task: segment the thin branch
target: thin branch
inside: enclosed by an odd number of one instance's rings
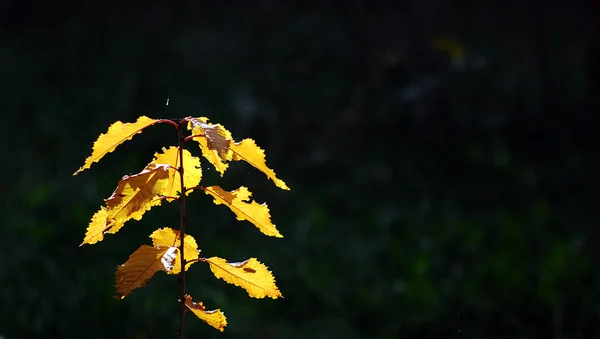
[[[186,312],[185,297],[185,269],[186,265],[184,253],[185,222],[186,220],[186,194],[181,194],[179,198],[180,204],[180,246],[179,253],[181,260],[181,268],[179,276],[180,280],[180,322],[179,334],[178,335],[179,339],[184,339],[184,320]],[[183,148],[184,140],[183,131],[186,118],[181,120],[178,128],[179,150],[179,158],[183,160]],[[180,161],[179,167],[181,192],[186,192],[184,181],[184,172],[183,161]]]

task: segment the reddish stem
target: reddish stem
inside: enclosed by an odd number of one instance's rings
[[[179,276],[180,280],[180,318],[179,339],[184,339],[184,320],[186,312],[185,297],[185,269],[186,265],[184,253],[185,222],[186,220],[186,194],[181,194],[179,198],[180,204],[180,247],[179,252],[181,263],[181,268]],[[188,118],[185,118],[180,121],[178,128],[179,150],[179,158],[183,160],[183,146],[184,142],[183,129],[184,129]],[[181,192],[185,192],[184,173],[183,161],[180,161],[179,167]]]

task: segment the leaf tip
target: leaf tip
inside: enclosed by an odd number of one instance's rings
[[[281,189],[289,191],[290,189],[288,185],[282,180],[278,179],[279,180],[275,182],[275,185]]]

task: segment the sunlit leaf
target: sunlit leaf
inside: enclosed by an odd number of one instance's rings
[[[127,221],[131,219],[140,220],[143,214],[153,206],[160,205],[162,200],[158,198],[164,194],[169,176],[169,165],[158,165],[151,163],[140,173],[134,175],[124,176],[119,182],[118,186],[111,196],[105,200],[106,206],[95,214],[88,228],[83,244],[91,244],[103,240],[104,234],[108,233],[113,234],[119,231]]]
[[[208,119],[204,117],[190,119],[188,125],[188,129],[192,131],[193,139],[199,143],[203,155],[208,161],[212,163],[215,168],[222,176],[229,165],[225,162],[231,158],[229,147],[233,140],[230,132],[221,125],[217,124],[208,123]]]
[[[116,286],[119,297],[123,298],[136,288],[143,287],[147,282],[156,272],[161,271],[169,272],[173,269],[175,260],[177,255],[177,248],[164,246],[158,247],[154,247],[147,245],[142,245],[139,249],[134,252],[124,264],[118,267],[116,274]]]
[[[136,122],[132,123],[123,123],[119,121],[113,123],[105,134],[101,134],[95,142],[93,146],[92,154],[86,159],[84,165],[77,170],[73,175],[75,175],[84,170],[89,168],[94,162],[98,162],[103,156],[115,150],[117,146],[128,140],[132,139],[134,135],[141,133],[143,129],[156,123],[158,121],[144,116],[140,116]]]
[[[165,228],[159,229],[153,232],[150,237],[152,238],[154,247],[173,246],[179,248],[181,244],[180,242],[179,231],[166,227]],[[190,235],[186,234],[184,238],[184,255],[186,262],[197,260],[199,256],[198,246],[194,238]],[[181,263],[178,253],[178,257],[174,264],[174,268],[167,273],[171,274],[176,274],[180,273]],[[186,271],[194,262],[196,261],[186,264]]]
[[[236,215],[237,220],[247,220],[256,226],[264,235],[279,237],[283,237],[276,228],[276,226],[271,222],[269,209],[266,204],[259,204],[254,201],[249,201],[252,194],[247,188],[243,186],[233,191],[228,192],[217,186],[211,186],[204,189],[205,193],[214,197],[214,203],[218,205],[223,204],[230,208]]]
[[[83,241],[81,245],[86,244],[93,244],[102,240],[103,240],[103,236],[106,226],[107,214],[107,210],[105,207],[101,207],[100,210],[95,213],[87,229],[87,231]]]
[[[107,218],[112,225],[107,232],[113,234],[117,232],[124,224],[127,221],[131,219],[140,220],[145,212],[154,206],[161,204],[162,200],[156,197],[164,195],[169,176],[169,165],[157,165],[149,163],[143,171],[137,174],[123,177],[114,193],[105,201],[108,209]]]
[[[289,189],[285,182],[277,178],[275,172],[267,166],[264,151],[256,145],[255,141],[251,139],[245,139],[240,142],[234,142],[230,132],[219,124],[208,123],[208,119],[204,117],[190,119],[188,125],[188,129],[192,130],[193,137],[200,145],[203,154],[215,167],[222,175],[228,166],[227,162],[243,160],[261,171],[279,187],[288,191]]]
[[[256,259],[252,258],[242,262],[233,263],[229,263],[224,259],[217,257],[212,257],[205,260],[209,263],[211,270],[215,276],[231,284],[244,288],[251,297],[258,298],[263,298],[267,296],[275,299],[282,296],[280,292],[275,284],[275,280],[272,274],[265,265],[261,263]]]
[[[169,172],[169,179],[165,190],[164,195],[168,197],[177,197],[181,191],[180,177],[178,169],[180,165],[179,156],[179,148],[174,146],[167,149],[163,148],[162,153],[156,153],[152,163],[157,164],[165,164],[170,165]],[[200,158],[192,156],[190,152],[184,149],[183,152],[184,182],[185,188],[195,187],[200,183],[202,175],[202,171],[200,167]],[[173,199],[167,197],[166,201],[172,201]],[[188,194],[193,191],[188,191]]]
[[[206,322],[206,323],[222,332],[227,324],[226,317],[220,309],[207,311],[205,307],[202,302],[193,302],[191,296],[185,294],[185,304],[187,308],[199,318]]]
[[[232,143],[230,147],[232,154],[232,160],[243,160],[266,174],[269,179],[273,180],[277,187],[285,190],[289,190],[289,188],[285,183],[285,182],[277,178],[275,172],[266,165],[265,155],[264,150],[258,147],[253,139],[245,139],[240,142]]]

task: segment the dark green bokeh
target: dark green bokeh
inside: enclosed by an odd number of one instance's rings
[[[188,314],[187,337],[270,338],[599,338],[600,278],[593,263],[598,256],[598,175],[596,99],[591,81],[599,60],[591,58],[595,17],[575,2],[525,3],[482,1],[470,4],[429,1],[380,6],[363,1],[300,7],[269,0],[256,5],[188,5],[182,9],[146,4],[133,6],[30,4],[8,0],[1,4],[0,68],[3,80],[1,133],[3,150],[0,255],[0,306],[0,336],[7,338],[175,338],[178,324],[178,279],[158,273],[146,286],[121,301],[114,298],[114,270],[158,227],[177,225],[178,209],[175,203],[152,209],[140,222],[130,221],[120,232],[95,245],[79,247],[90,218],[124,174],[138,173],[161,147],[176,144],[176,133],[168,125],[153,126],[75,178],[71,175],[90,153],[93,141],[114,121],[134,121],[140,114],[159,119],[202,115],[225,125],[237,139],[252,137],[266,150],[268,163],[293,190],[284,192],[251,166],[235,162],[221,179],[205,161],[204,182],[230,189],[246,184],[259,202],[267,202],[284,239],[266,237],[200,192],[190,196],[188,232],[196,238],[205,256],[217,255],[236,261],[256,256],[272,269],[285,300],[252,300],[240,289],[213,278],[208,268],[196,263],[189,272],[188,289],[195,299],[227,313],[229,324],[223,335]],[[438,48],[443,38],[453,48]],[[189,149],[199,156],[196,144]]]

